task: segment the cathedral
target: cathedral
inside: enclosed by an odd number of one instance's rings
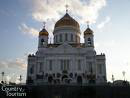
[[[38,49],[36,53],[34,54],[29,54],[28,56],[27,77],[27,81],[26,79],[27,84],[41,85],[48,84],[63,84],[61,85],[68,84],[98,84],[105,83],[107,82],[106,75],[106,62],[105,55],[106,54],[102,53],[99,55],[97,55],[95,50],[94,47],[94,32],[90,29],[89,25],[87,26],[85,31],[83,32],[84,36],[84,43],[80,43],[80,36],[81,34],[80,27],[79,23],[66,12],[66,13],[61,19],[56,22],[54,28],[53,32],[54,38],[54,42],[52,43],[48,43],[48,38],[49,34],[44,25],[43,29],[39,32],[38,45]]]

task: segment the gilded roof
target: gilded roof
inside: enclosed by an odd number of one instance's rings
[[[42,35],[47,36],[49,35],[49,34],[45,28],[44,28],[39,32],[39,36],[44,36]]]
[[[79,28],[79,26],[78,22],[71,17],[67,12],[60,20],[56,22],[55,27],[56,28],[57,27],[68,26],[72,26],[78,28]]]
[[[84,35],[86,35],[93,34],[93,32],[89,27],[84,31]]]

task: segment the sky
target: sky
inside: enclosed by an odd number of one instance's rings
[[[22,82],[25,82],[26,78],[27,62],[27,58],[28,54],[37,52],[38,40],[38,33],[43,27],[43,22],[46,22],[46,29],[48,30],[51,40],[52,36],[52,30],[53,32],[55,22],[61,18],[66,12],[65,4],[69,4],[68,12],[73,18],[79,22],[82,34],[81,37],[83,43],[83,32],[87,27],[87,20],[90,24],[90,27],[94,32],[95,49],[98,53],[96,54],[105,53],[106,57],[107,76],[107,80],[110,81],[113,73],[115,80],[124,79],[122,73],[125,70],[125,79],[130,80],[130,50],[130,19],[129,21],[130,14],[129,9],[130,11],[130,0],[0,0],[0,74],[3,70],[5,73],[5,80],[14,82],[19,83],[19,76],[22,74],[23,78]],[[1,81],[1,74],[0,79]]]

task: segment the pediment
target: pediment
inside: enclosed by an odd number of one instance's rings
[[[73,48],[70,44],[66,43],[64,43],[62,44],[56,48],[61,48],[65,49],[70,48],[68,49],[72,48],[71,49]]]

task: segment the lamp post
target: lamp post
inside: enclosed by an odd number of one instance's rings
[[[2,83],[4,80],[4,74],[6,73],[2,72],[1,75],[2,73]]]
[[[113,83],[115,79],[114,76],[115,75],[112,75],[112,79]]]
[[[124,82],[125,80],[125,76],[126,72],[124,70],[122,73],[124,78]]]
[[[22,75],[21,74],[19,79],[20,81],[20,85],[22,80]]]

